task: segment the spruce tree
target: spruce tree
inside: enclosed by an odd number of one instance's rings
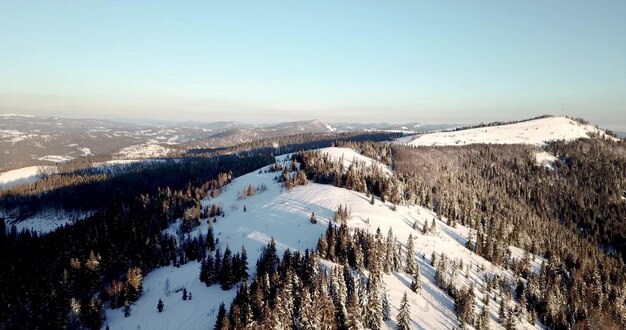
[[[390,305],[387,292],[386,293],[386,289],[384,293],[383,291],[382,302],[382,316],[383,314],[382,320],[386,322],[386,321],[390,320],[391,315],[389,314],[391,313],[390,309]]]
[[[349,329],[361,330],[365,329],[361,320],[361,312],[359,299],[359,295],[355,293],[350,296],[348,303],[348,310],[346,324]]]
[[[208,228],[206,241],[208,252],[213,252],[215,249],[215,242],[214,231],[210,220],[207,220],[209,224],[209,228]]]
[[[405,291],[402,299],[401,304],[397,318],[397,329],[400,330],[409,330],[411,329],[411,325],[410,306],[408,302],[408,298],[406,293]]]
[[[499,318],[499,322],[504,325],[506,324],[507,314],[506,302],[504,298],[502,297],[501,296],[500,302],[498,318]]]
[[[241,281],[247,281],[249,277],[248,270],[248,261],[247,252],[244,245],[242,245],[242,248],[240,258],[240,266],[238,270],[238,280]]]
[[[385,259],[384,262],[383,267],[383,271],[388,274],[394,267],[394,252],[395,248],[393,232],[391,228],[390,228],[387,234],[386,240],[384,246]]]
[[[367,289],[367,306],[365,314],[365,325],[371,329],[376,330],[381,329],[383,316],[381,294],[381,281],[379,277],[374,274],[370,274]]]
[[[416,270],[416,264],[414,254],[414,247],[413,238],[412,234],[410,234],[408,239],[407,246],[406,267],[405,271],[409,274],[415,274]]]
[[[157,310],[160,314],[163,311],[164,305],[163,301],[160,298],[157,305]]]
[[[220,286],[224,290],[230,290],[234,282],[233,268],[232,261],[231,252],[229,248],[227,247],[224,253],[222,261],[221,271],[219,277]]]
[[[417,293],[420,291],[421,287],[420,274],[419,268],[416,264],[415,269],[415,271],[411,285],[411,289],[412,291]]]
[[[490,329],[489,320],[490,320],[486,306],[483,306],[479,315],[476,327],[477,330],[488,330]]]
[[[226,314],[226,311],[224,303],[222,302],[219,307],[218,313],[216,321],[214,328],[214,330],[227,330],[229,329],[229,325],[228,318]]]

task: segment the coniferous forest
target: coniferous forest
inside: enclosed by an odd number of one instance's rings
[[[340,207],[313,250],[278,252],[273,239],[263,250],[258,260],[248,260],[246,247],[231,247],[218,243],[210,223],[230,212],[215,204],[203,209],[199,201],[216,197],[234,178],[267,165],[286,190],[312,182],[350,189],[394,205],[421,205],[435,212],[448,226],[467,225],[475,234],[467,241],[466,249],[515,274],[518,281],[511,283],[490,277],[482,290],[499,292],[501,301],[515,300],[519,309],[501,310],[500,324],[510,330],[521,316],[551,328],[619,329],[626,326],[626,195],[626,143],[596,138],[548,143],[543,150],[557,157],[551,167],[538,166],[534,157],[535,147],[503,145],[473,145],[462,147],[416,147],[380,142],[392,136],[375,135],[333,140],[310,140],[305,151],[299,135],[291,146],[286,142],[279,153],[292,152],[288,166],[275,161],[275,151],[260,144],[238,153],[197,150],[191,158],[110,177],[96,175],[65,177],[63,184],[47,181],[3,192],[0,203],[4,209],[19,209],[23,214],[53,207],[93,210],[92,216],[44,235],[28,231],[19,232],[0,220],[0,328],[100,328],[105,326],[104,309],[119,308],[130,315],[133,303],[142,296],[142,278],[158,267],[183,265],[194,259],[202,263],[197,276],[207,286],[218,286],[224,290],[237,289],[233,301],[225,301],[219,309],[214,329],[379,329],[390,317],[388,294],[381,281],[382,274],[402,272],[414,278],[406,291],[421,292],[420,265],[413,257],[413,240],[398,242],[392,231],[371,233],[346,227],[349,209]],[[488,312],[474,308],[476,287],[455,287],[449,273],[465,269],[442,251],[420,261],[434,268],[437,285],[453,300],[459,324],[488,329]],[[347,169],[343,162],[313,149],[331,145],[351,148],[394,169],[392,175],[354,160]],[[538,274],[530,270],[528,259],[513,259],[508,248],[511,244],[546,259]],[[412,328],[406,293],[398,314],[394,316],[400,329]],[[209,224],[208,231],[196,237],[184,236],[204,220]],[[239,194],[242,200],[268,188],[249,186]],[[164,231],[179,219],[182,237],[175,237]],[[154,313],[168,309],[160,299]],[[256,273],[249,272],[249,262],[256,264]],[[192,294],[185,289],[183,299],[192,299]],[[427,234],[431,226],[415,229]],[[332,263],[332,267],[321,265],[321,260]],[[318,223],[314,212],[309,222]]]

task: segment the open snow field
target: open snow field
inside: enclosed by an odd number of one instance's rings
[[[278,183],[274,183],[274,176],[281,174],[256,171],[235,179],[217,198],[203,201],[203,205],[221,204],[226,216],[217,218],[214,229],[222,250],[228,245],[234,253],[240,250],[242,245],[246,247],[251,275],[255,270],[255,263],[263,246],[273,237],[276,241],[279,255],[287,248],[294,250],[314,249],[318,239],[325,230],[340,204],[348,207],[351,213],[348,223],[349,227],[366,229],[374,233],[378,227],[385,236],[390,227],[405,247],[409,234],[413,234],[418,263],[421,273],[422,289],[420,293],[414,293],[410,290],[411,276],[403,273],[386,274],[383,278],[390,298],[392,319],[384,325],[389,328],[394,328],[402,294],[406,291],[409,295],[414,329],[449,329],[458,326],[453,301],[434,283],[434,269],[430,264],[430,256],[433,251],[438,254],[443,252],[452,260],[463,260],[465,265],[470,265],[467,279],[463,271],[453,279],[457,286],[465,286],[476,282],[476,311],[480,311],[484,276],[498,275],[513,280],[512,274],[492,264],[466,249],[464,245],[471,230],[460,225],[456,228],[448,227],[444,221],[436,220],[436,232],[425,235],[411,228],[416,221],[419,228],[438,217],[426,208],[398,206],[396,211],[392,211],[392,205],[378,200],[372,205],[364,194],[332,186],[311,183],[287,191]],[[218,285],[207,287],[199,281],[199,263],[191,262],[179,268],[165,266],[146,275],[143,284],[144,292],[140,299],[133,305],[130,317],[124,317],[121,309],[107,310],[107,319],[104,326],[109,325],[110,329],[205,329],[213,327],[220,302],[229,305],[237,289],[222,291]],[[266,190],[244,199],[238,199],[239,192],[249,185],[256,187],[262,184],[268,186]],[[493,301],[489,306],[492,329],[502,329],[497,320],[499,305]],[[345,156],[355,152],[345,148],[335,148],[327,151],[334,157],[344,156],[344,160],[354,158]],[[191,301],[183,301],[180,292],[173,292],[184,287],[194,295]],[[208,226],[204,219],[202,225],[194,229],[191,235],[205,234]],[[157,313],[156,306],[160,297],[165,305],[163,313]],[[531,264],[532,269],[538,270],[542,258],[536,257]],[[532,329],[536,327],[525,322],[517,324],[519,329]],[[311,224],[309,220],[311,212],[315,212],[318,224]],[[521,250],[512,248],[512,255],[521,257]],[[175,235],[178,223],[166,230]],[[369,160],[370,164],[379,164],[373,160]],[[169,296],[165,284],[169,283]],[[242,211],[245,204],[247,211]],[[280,155],[279,160],[286,158]]]
[[[400,139],[397,143],[404,143],[415,146],[448,146],[476,144],[525,144],[541,146],[549,141],[560,140],[574,140],[580,138],[589,138],[588,133],[605,135],[604,132],[590,125],[582,125],[566,117],[549,117],[505,125],[486,127],[455,131],[431,133]]]
[[[56,166],[30,166],[22,168],[1,173],[0,174],[0,189],[4,188],[8,188],[22,184],[35,182],[45,175],[53,174],[57,172]]]

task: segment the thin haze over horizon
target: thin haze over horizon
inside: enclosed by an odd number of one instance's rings
[[[316,118],[332,122],[388,122],[469,123],[519,119],[545,114],[578,116],[606,128],[626,131],[626,1],[534,1],[520,2],[416,1],[317,1],[313,2],[249,1],[193,1],[182,4],[157,1],[115,1],[101,2],[79,1],[0,2],[0,113],[27,113],[32,115],[130,120],[212,121],[231,120],[255,124]]]

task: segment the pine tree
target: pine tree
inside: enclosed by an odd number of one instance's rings
[[[381,294],[380,292],[381,284],[379,277],[373,274],[370,274],[367,289],[367,306],[365,314],[365,325],[371,329],[376,330],[381,329],[383,316]]]
[[[516,328],[516,317],[512,311],[510,308],[507,314],[506,321],[504,325],[506,330],[515,330]]]
[[[188,299],[188,293],[186,288],[184,288],[182,294],[182,300],[185,301]]]
[[[212,273],[213,275],[213,283],[218,283],[219,281],[220,276],[221,272],[223,258],[219,247],[217,247],[215,251],[214,261],[214,265]],[[208,259],[207,262],[208,264]]]
[[[338,267],[333,267],[331,273],[330,282],[330,295],[332,299],[335,310],[335,318],[337,326],[342,329],[345,328],[345,324],[347,311],[346,307],[347,301],[347,291],[344,279],[343,280],[342,270]]]
[[[157,305],[157,310],[160,314],[163,311],[164,305],[163,301],[160,298]]]
[[[238,280],[241,281],[247,281],[249,277],[248,270],[248,261],[247,252],[244,245],[242,245],[242,248],[240,258],[240,265],[238,271]]]
[[[207,233],[206,244],[207,244],[208,252],[211,252],[215,250],[215,240],[213,227],[210,220],[207,220],[209,224],[209,225]]]
[[[226,311],[224,303],[221,303],[219,307],[218,313],[216,321],[214,328],[214,330],[227,330],[229,329],[229,325],[228,318],[226,314]]]
[[[299,326],[304,329],[315,329],[319,328],[319,324],[316,321],[316,315],[319,311],[314,310],[313,301],[309,292],[307,288],[303,288],[300,294],[301,300],[299,307],[298,313],[298,317],[297,321]]]
[[[481,312],[478,318],[476,328],[478,330],[488,330],[490,329],[489,320],[490,320],[486,306],[482,306]]]
[[[395,248],[393,232],[391,228],[390,228],[387,234],[386,241],[384,245],[385,258],[383,266],[383,271],[388,274],[394,267],[394,252]]]
[[[406,267],[405,271],[409,274],[415,274],[416,270],[416,264],[414,258],[414,247],[413,238],[412,234],[410,234],[408,239],[407,246]]]
[[[390,305],[387,292],[386,293],[386,289],[382,297],[382,311],[383,315],[382,320],[386,322],[386,321],[390,320],[390,313],[391,313],[390,309]]]
[[[224,290],[230,290],[234,282],[233,267],[232,262],[231,251],[227,245],[222,261],[221,270],[219,277],[220,286]]]
[[[405,291],[402,299],[401,304],[397,318],[397,329],[400,330],[410,330],[411,328],[410,306],[408,302],[408,298],[406,293]]]
[[[419,268],[416,264],[415,266],[415,271],[411,285],[411,290],[414,292],[418,293],[421,289],[420,273]]]
[[[351,295],[348,302],[348,310],[346,324],[348,329],[363,330],[364,327],[361,321],[361,312],[359,299],[359,295],[356,293]]]
[[[506,311],[507,311],[505,298],[501,297],[500,301],[499,314],[498,313],[499,322],[504,325],[505,324],[506,324],[507,315]]]

